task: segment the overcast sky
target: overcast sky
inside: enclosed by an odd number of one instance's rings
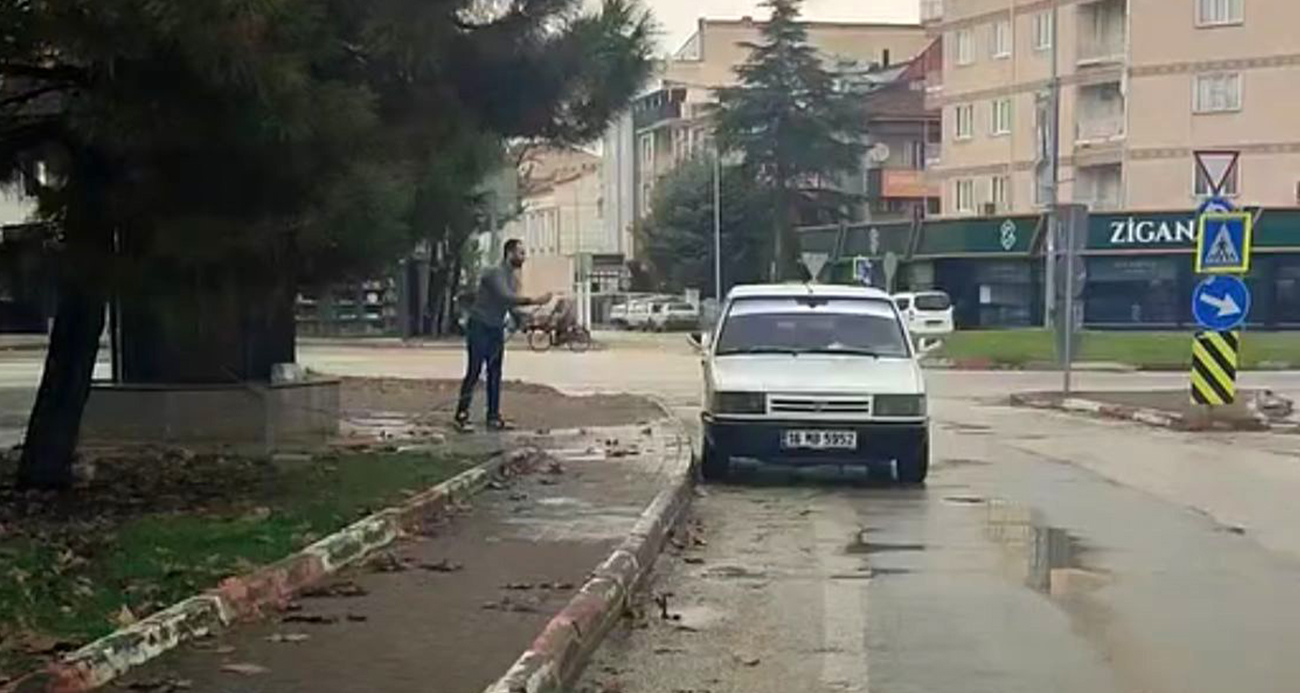
[[[766,18],[767,12],[759,6],[759,0],[641,0],[653,12],[661,29],[660,46],[663,51],[675,51],[695,30],[699,17],[731,19],[749,15],[757,19]],[[806,19],[815,20],[901,22],[918,20],[920,0],[805,0],[803,12]]]

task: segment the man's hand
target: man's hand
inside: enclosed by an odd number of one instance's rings
[[[550,303],[553,297],[553,294],[549,292],[536,297],[532,300],[534,305],[544,305]]]

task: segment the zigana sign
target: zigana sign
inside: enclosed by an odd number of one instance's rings
[[[1166,220],[1157,221],[1130,216],[1126,219],[1117,220],[1109,222],[1110,233],[1109,244],[1116,246],[1151,245],[1193,245],[1196,241],[1196,221],[1194,217],[1183,220],[1178,220],[1171,223]]]

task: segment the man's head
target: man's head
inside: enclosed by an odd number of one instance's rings
[[[511,239],[506,242],[504,246],[504,261],[513,268],[520,268],[524,264],[526,257],[526,252],[521,242],[517,239]]]

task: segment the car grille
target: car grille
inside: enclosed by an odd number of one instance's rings
[[[872,402],[869,397],[855,396],[811,396],[789,395],[768,395],[768,414],[787,418],[810,419],[845,420],[869,419],[872,411]]]

